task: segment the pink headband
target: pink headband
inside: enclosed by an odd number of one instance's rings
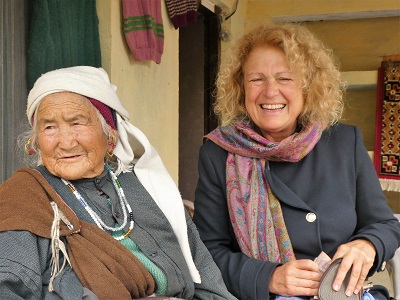
[[[101,114],[109,125],[115,130],[117,130],[116,123],[116,118],[115,111],[110,108],[110,107],[99,101],[95,99],[88,97],[87,98],[96,108]]]

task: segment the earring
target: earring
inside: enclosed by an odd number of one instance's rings
[[[107,144],[112,147],[111,151],[107,151],[107,153],[106,153],[109,158],[112,158],[114,156],[113,151],[113,150],[116,146],[116,137],[112,135],[108,137],[112,140],[110,141],[108,141]]]
[[[113,150],[116,146],[117,139],[114,135],[110,134],[109,135],[107,144],[112,147]]]
[[[26,144],[25,143],[24,150],[26,154],[31,156],[32,155],[36,154],[36,152],[32,145],[32,139],[30,138]]]
[[[114,155],[112,149],[111,151],[107,151],[106,153],[109,159],[110,158],[111,159]]]

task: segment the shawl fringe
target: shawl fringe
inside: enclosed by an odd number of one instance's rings
[[[389,179],[379,179],[380,181],[381,186],[384,191],[389,191],[400,192],[400,182],[399,180]]]
[[[54,212],[54,219],[51,228],[51,240],[52,258],[50,263],[52,271],[48,289],[50,293],[54,291],[53,283],[56,277],[63,271],[65,267],[67,262],[72,268],[69,258],[64,242],[60,238],[60,220],[67,220],[63,222],[69,227],[71,226],[70,223],[59,209],[57,205],[54,201],[50,202]],[[60,268],[59,264],[59,251],[63,252],[63,262]]]

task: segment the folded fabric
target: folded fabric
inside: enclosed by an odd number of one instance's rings
[[[173,24],[174,28],[176,29],[180,27],[185,27],[190,24],[196,22],[197,18],[197,13],[198,7],[197,0],[165,0],[168,12],[170,19]]]
[[[59,68],[83,65],[97,67],[101,67],[101,55],[97,13],[96,8],[96,0],[70,0],[66,1],[50,0],[34,0],[32,4],[28,49],[28,61],[27,76],[29,89],[32,87],[37,78],[48,71],[54,70]]]
[[[161,11],[161,0],[122,0],[123,10],[123,29],[128,46],[134,57],[138,61],[152,60],[158,64],[161,62],[161,58],[164,46],[164,33],[162,16]]]

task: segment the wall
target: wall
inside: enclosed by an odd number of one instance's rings
[[[361,1],[355,0],[340,0],[330,1],[308,0],[299,2],[290,0],[247,0],[246,20],[245,24],[246,28],[249,28],[260,22],[264,22],[278,16],[299,16],[311,14],[326,14],[353,13],[359,11],[368,12],[400,9],[399,0],[380,0],[382,1],[368,0]]]
[[[174,29],[169,19],[164,1],[162,1],[162,14],[164,29],[164,52],[161,59],[161,63],[157,65],[154,61],[136,62],[126,43],[122,30],[122,5],[120,0],[97,0],[97,11],[98,15],[103,68],[109,73],[112,82],[118,87],[117,93],[121,101],[130,114],[132,123],[143,131],[158,151],[166,167],[177,184],[178,180],[178,122],[179,92],[178,63],[179,49],[178,45],[179,35],[178,30]]]
[[[226,59],[229,54],[229,50],[231,46],[235,41],[239,37],[246,31],[246,19],[247,21],[246,10],[248,1],[238,1],[237,8],[233,15],[226,21],[222,22],[221,26],[221,30],[227,38],[223,39],[221,43],[221,66],[222,68]]]

